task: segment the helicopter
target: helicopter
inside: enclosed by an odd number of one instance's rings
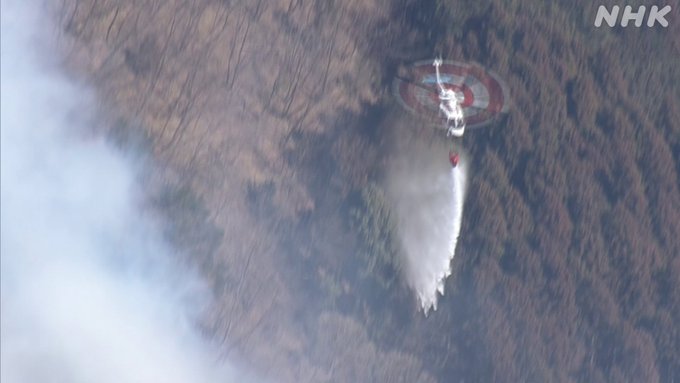
[[[445,121],[443,121],[446,131],[447,137],[462,137],[465,130],[465,124],[464,113],[461,105],[464,100],[464,96],[445,86],[441,79],[440,71],[439,69],[443,63],[441,58],[434,59],[433,66],[435,67],[437,88],[439,92],[438,96],[439,100],[439,106],[440,114],[444,117]]]
[[[446,120],[444,121],[447,137],[462,137],[465,130],[465,123],[463,110],[461,104],[464,98],[451,89],[445,87],[441,79],[439,68],[442,64],[442,58],[436,58],[433,63],[436,73],[437,87],[439,91],[439,98],[440,102],[439,106],[440,112]],[[453,168],[457,167],[460,158],[460,154],[451,149],[449,152],[449,162]]]
[[[451,140],[452,147],[449,153],[449,162],[454,169],[458,164],[460,156],[453,146],[453,139],[462,138],[467,129],[486,125],[508,110],[508,93],[504,84],[497,75],[474,63],[464,63],[447,60],[438,57],[432,60],[416,62],[407,67],[403,67],[406,76],[396,75],[393,85],[393,91],[396,98],[406,110],[421,117],[439,130],[444,131],[446,138]]]

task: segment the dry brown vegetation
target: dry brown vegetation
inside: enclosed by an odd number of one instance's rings
[[[167,235],[199,266],[214,289],[217,301],[203,323],[207,335],[221,344],[225,356],[236,354],[250,361],[262,374],[283,381],[336,382],[533,381],[646,382],[680,380],[680,154],[680,4],[675,5],[669,29],[593,29],[596,4],[588,2],[552,2],[484,1],[471,4],[401,0],[328,1],[204,0],[63,0],[58,8],[60,40],[71,68],[86,73],[111,112],[113,134],[140,137],[157,162],[162,182],[154,203],[174,222]],[[430,56],[436,49],[448,57],[481,62],[505,78],[512,96],[512,112],[494,127],[469,133],[464,140],[474,169],[455,269],[438,312],[426,319],[416,312],[414,299],[402,285],[384,286],[389,267],[362,259],[367,246],[351,224],[350,214],[379,174],[395,125],[417,124],[389,100],[389,79],[402,63]]]

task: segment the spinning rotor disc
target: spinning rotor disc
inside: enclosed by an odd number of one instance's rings
[[[486,125],[508,110],[508,93],[504,84],[497,75],[476,64],[470,64],[453,61],[443,61],[440,70],[442,83],[447,88],[453,90],[461,101],[466,127],[471,128],[480,127]],[[442,118],[439,112],[440,101],[436,78],[435,68],[430,61],[415,62],[409,69],[411,79],[395,78],[393,85],[393,91],[398,101],[410,112],[436,124],[440,124]]]

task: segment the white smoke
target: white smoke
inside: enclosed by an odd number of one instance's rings
[[[27,1],[2,1],[1,17],[2,32],[1,73],[1,296],[1,360],[0,379],[3,383],[44,382],[211,382],[246,381],[243,376],[221,362],[196,332],[192,322],[209,297],[195,277],[173,265],[169,249],[164,246],[152,224],[140,216],[133,166],[102,141],[82,138],[91,105],[85,102],[90,96],[52,68],[52,52],[38,52],[36,48],[49,46],[49,41],[38,27],[45,24],[46,15],[39,12],[42,5]]]
[[[462,219],[467,175],[465,162],[463,155],[456,169],[451,167],[446,146],[436,142],[428,144],[421,141],[415,141],[400,149],[398,157],[388,170],[387,188],[396,221],[396,228],[401,248],[402,266],[407,282],[415,292],[422,309],[426,315],[432,309],[436,310],[437,306],[438,293],[443,295],[445,279],[451,274],[451,262],[454,256]]]

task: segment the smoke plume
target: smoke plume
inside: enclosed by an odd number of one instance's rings
[[[46,24],[41,2],[2,1],[1,105],[1,236],[1,381],[7,383],[36,382],[211,382],[246,381],[243,375],[221,362],[196,332],[192,323],[210,297],[195,277],[173,265],[170,249],[162,243],[153,224],[140,215],[134,168],[131,163],[101,140],[83,138],[92,105],[84,101],[92,98],[55,70],[54,52],[37,52],[37,48],[49,46],[50,41],[37,26]]]
[[[397,157],[388,168],[387,189],[396,219],[396,229],[400,244],[403,270],[407,282],[414,291],[425,314],[431,309],[436,310],[438,293],[444,295],[444,281],[451,272],[451,261],[454,256],[462,219],[466,182],[466,163],[463,157],[456,168],[452,168],[448,160],[448,150],[446,144],[436,140],[429,143],[418,140],[412,140],[399,150]]]

